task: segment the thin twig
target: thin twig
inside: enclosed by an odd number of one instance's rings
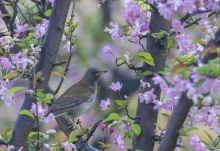
[[[183,27],[186,28],[187,28],[193,25],[198,23],[202,18],[200,18],[191,23]],[[209,15],[207,16],[210,17],[216,13],[217,12],[213,12]]]
[[[61,65],[66,63],[66,61],[63,61],[59,63],[54,63],[53,66],[56,66]]]
[[[181,24],[187,20],[190,16],[190,14],[186,14],[185,16],[180,19]]]
[[[146,51],[146,50],[142,43],[141,42],[141,38],[139,38],[139,43],[143,49],[144,51],[145,53]]]
[[[16,8],[18,1],[19,0],[14,1],[16,2],[11,2],[12,7],[14,12],[13,15],[10,20],[9,25],[10,25],[11,37],[13,37],[14,29],[13,25],[15,21],[17,14],[17,6]]]
[[[38,112],[38,104],[36,102],[36,110],[37,118],[36,116],[37,126],[37,151],[39,151],[40,147],[39,149],[39,125]]]
[[[89,140],[97,128],[102,122],[102,120],[101,120],[96,123],[94,125],[91,129],[90,132],[87,137],[87,141],[89,141]]]
[[[129,115],[128,106],[126,104],[126,114],[129,119],[134,120],[139,119],[139,117],[134,118]]]
[[[41,10],[37,1],[35,0],[34,1],[37,7],[39,13],[41,17],[42,17],[48,20],[50,18],[44,14]]]
[[[28,20],[22,12],[20,8],[18,7],[17,7],[19,11],[25,20],[30,24],[29,20]]]
[[[63,76],[64,75],[65,77],[69,69],[69,65],[72,57],[72,48],[73,46],[71,42],[73,34],[73,31],[76,29],[73,29],[70,34],[70,40],[69,38],[70,42],[70,51],[66,66],[64,72]],[[54,92],[53,94],[56,95],[61,87],[64,80],[64,78],[61,78],[61,80],[57,88]],[[75,3],[76,0],[73,0],[73,6],[71,14],[71,19],[69,20],[73,20],[74,18]]]

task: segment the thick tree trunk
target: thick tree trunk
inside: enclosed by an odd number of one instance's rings
[[[138,118],[140,119],[135,122],[141,126],[141,134],[133,139],[133,150],[138,149],[140,149],[146,151],[153,151],[154,146],[153,139],[153,138],[155,134],[154,130],[156,129],[155,123],[157,123],[158,111],[153,109],[154,104],[152,103],[148,104],[142,103],[138,100],[138,105],[136,115],[136,117],[140,117]],[[145,71],[151,71],[155,73],[164,69],[166,58],[165,54],[167,53],[167,49],[166,44],[160,44],[162,43],[166,43],[165,41],[161,42],[160,42],[149,34],[147,37],[147,42],[146,51],[150,53],[154,59],[155,65],[154,67],[146,64],[143,65]],[[159,30],[164,30],[168,32],[170,30],[171,22],[164,19],[158,12],[154,11],[151,13],[150,24],[150,28],[152,33],[157,33],[161,31]],[[141,79],[151,84],[151,87],[146,89],[140,88],[138,93],[142,93],[150,90],[154,87],[154,93],[157,97],[158,101],[160,99],[160,95],[161,91],[158,85],[156,87],[153,83],[152,78],[154,76],[146,76]]]
[[[35,72],[41,71],[42,73],[42,78],[41,82],[38,82],[37,87],[37,89],[46,89],[48,84],[53,67],[53,65],[55,62],[59,48],[61,40],[62,35],[64,28],[70,4],[70,0],[56,0],[53,7],[52,13],[50,17],[50,21],[48,29],[46,34],[45,37],[40,55],[38,64],[37,64]],[[14,146],[16,148],[13,150],[17,150],[21,147],[24,147],[27,140],[28,135],[31,130],[33,125],[35,121],[30,117],[26,115],[23,115],[19,114],[13,130],[12,137],[12,138],[9,143],[9,144]],[[36,103],[36,100],[28,95],[26,95],[24,102],[21,108],[21,111],[25,109],[30,110],[32,103]],[[33,89],[32,81],[29,86],[29,89]]]

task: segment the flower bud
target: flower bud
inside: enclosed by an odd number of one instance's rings
[[[101,130],[104,130],[106,126],[105,124],[102,124],[99,126]]]
[[[109,130],[110,130],[110,134],[114,132],[114,128],[111,127]]]

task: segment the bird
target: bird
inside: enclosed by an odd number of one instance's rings
[[[53,113],[55,118],[58,117],[62,116],[70,120],[72,124],[72,126],[70,126],[71,128],[74,124],[74,122],[78,116],[82,115],[84,113],[92,106],[95,101],[95,100],[97,93],[97,82],[100,76],[101,75],[107,72],[106,70],[102,71],[98,68],[92,67],[87,70],[84,75],[82,79],[77,83],[68,88],[55,102],[54,100],[52,104],[49,108],[47,113],[45,117],[49,115],[49,113]]]

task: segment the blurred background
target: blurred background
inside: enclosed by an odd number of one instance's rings
[[[78,43],[74,47],[74,53],[72,58],[67,76],[67,80],[64,80],[63,84],[58,94],[58,97],[69,87],[81,79],[85,72],[90,67],[96,67],[109,71],[100,77],[98,84],[98,94],[95,103],[91,109],[79,118],[84,126],[88,124],[94,124],[100,120],[104,119],[112,112],[116,112],[122,115],[126,112],[118,109],[117,105],[113,102],[117,99],[120,99],[118,95],[109,88],[109,85],[113,82],[120,81],[123,86],[121,90],[121,94],[122,96],[126,95],[130,97],[130,102],[129,109],[130,115],[134,117],[137,105],[137,92],[140,82],[135,76],[134,72],[128,69],[126,66],[116,67],[114,59],[111,55],[107,55],[102,52],[103,45],[109,44],[112,48],[113,54],[117,56],[126,51],[130,52],[133,55],[141,51],[141,47],[126,41],[122,42],[116,42],[112,41],[111,36],[103,31],[104,27],[109,27],[109,22],[118,22],[120,26],[126,25],[122,18],[121,13],[124,9],[123,1],[117,0],[107,0],[99,10],[96,6],[99,2],[96,0],[77,0],[75,10],[75,23],[79,21],[79,25],[73,35],[77,35],[79,39]],[[9,107],[5,105],[4,101],[0,101],[0,127],[4,128],[9,127],[13,127],[16,118],[24,99],[24,92],[17,92],[16,105]],[[99,144],[97,142],[102,142],[102,131],[98,128],[89,142],[95,147],[98,148]],[[111,106],[107,111],[102,111],[99,105],[102,100],[106,100],[107,98],[111,98]],[[52,121],[48,124],[44,124],[41,129],[44,132],[49,129],[53,128],[59,131],[56,121]],[[20,79],[16,79],[10,82],[10,86],[28,86],[28,82]],[[191,137],[185,137],[183,140],[183,144],[187,146],[180,150],[188,150],[193,151],[195,147],[191,147],[189,144]],[[56,76],[52,76],[49,84],[55,89],[59,83],[60,77]],[[167,119],[159,114],[158,124],[163,128],[166,128]],[[63,42],[60,47],[59,55],[65,60],[67,59],[69,53],[63,49]],[[195,131],[191,135],[197,134],[202,140],[209,142],[208,138],[204,132]],[[130,148],[132,143],[128,138],[125,142],[125,149]],[[5,28],[4,22],[0,19],[0,28]],[[107,149],[117,151],[119,150],[117,146],[113,145],[113,148]],[[201,125],[201,129],[208,131],[210,130],[208,128]],[[47,143],[54,143],[57,141],[53,138]],[[111,143],[114,139],[114,134],[109,138]],[[68,18],[70,18],[71,9],[72,5],[70,5]],[[67,139],[61,131],[60,133],[65,141]],[[122,132],[115,125],[115,131]],[[213,132],[209,132],[213,137],[217,136]],[[137,66],[141,66],[141,62],[137,62]],[[108,136],[108,131],[106,129],[106,136]],[[33,2],[28,5],[32,6]],[[155,149],[158,145],[157,143]]]

